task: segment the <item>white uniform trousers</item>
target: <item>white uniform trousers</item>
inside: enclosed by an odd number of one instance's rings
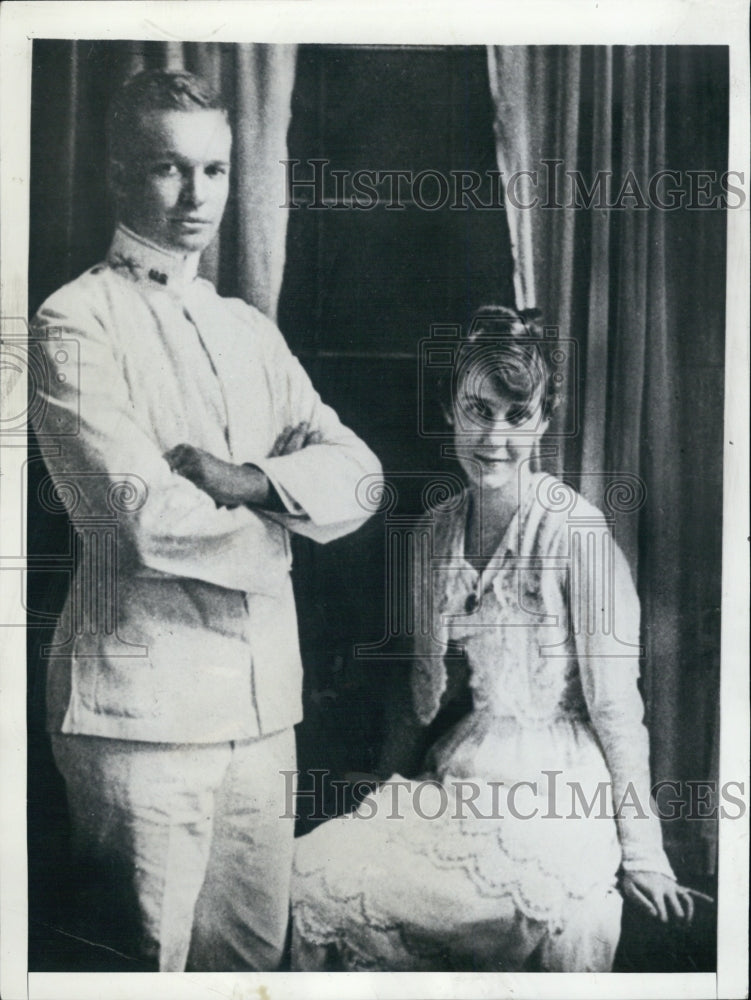
[[[78,890],[76,924],[79,934],[164,971],[181,971],[187,967],[200,971],[274,970],[282,957],[287,929],[294,824],[288,776],[281,772],[295,770],[295,733],[291,728],[259,739],[207,745],[162,744],[63,734],[52,735],[53,754],[66,783]]]

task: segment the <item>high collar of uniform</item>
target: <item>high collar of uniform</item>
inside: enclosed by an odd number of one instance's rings
[[[180,294],[196,277],[201,253],[181,254],[169,251],[151,242],[120,223],[117,228],[107,256],[107,261],[110,267],[132,280],[146,283],[154,287],[160,287],[173,293]]]

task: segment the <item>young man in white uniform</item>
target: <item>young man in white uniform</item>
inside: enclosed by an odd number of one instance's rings
[[[166,971],[276,968],[285,942],[293,829],[285,814],[283,770],[295,769],[293,725],[301,719],[301,669],[290,569],[289,529],[326,541],[356,529],[367,517],[355,498],[358,481],[381,471],[374,454],[323,404],[274,324],[241,300],[223,298],[196,273],[200,255],[217,232],[228,196],[231,132],[225,107],[203,81],[186,73],[154,71],[132,78],[114,101],[110,123],[111,171],[119,222],[107,259],[49,297],[35,318],[32,330],[46,357],[50,375],[40,385],[34,422],[55,491],[78,531],[79,569],[59,624],[48,664],[48,721],[57,763],[65,779],[88,934]],[[217,505],[200,487],[200,461],[209,454],[242,470],[244,504]],[[75,367],[61,365],[71,350],[78,355]]]

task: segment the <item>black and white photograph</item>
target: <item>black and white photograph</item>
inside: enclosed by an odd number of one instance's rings
[[[99,996],[278,998],[589,996],[748,996],[748,604],[749,84],[748,11],[732,0],[701,11],[682,1],[634,5],[631,21],[617,3],[489,4],[405,6],[273,1],[246,3],[7,3],[2,11],[3,87],[0,550],[3,671],[2,995],[10,1000]]]

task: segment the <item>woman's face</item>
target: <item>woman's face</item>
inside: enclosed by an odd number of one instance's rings
[[[490,376],[480,379],[465,377],[459,383],[453,409],[454,442],[459,460],[471,483],[487,490],[505,490],[517,483],[522,463],[530,458],[537,442],[548,426],[542,415],[542,393],[538,389],[529,400],[521,402],[512,398],[504,389],[498,379]]]

